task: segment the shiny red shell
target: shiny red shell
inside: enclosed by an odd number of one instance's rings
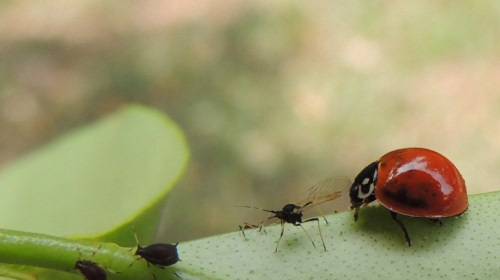
[[[461,175],[452,162],[442,155],[432,150],[421,148],[407,148],[393,151],[381,157],[378,164],[377,179],[375,190],[375,196],[383,206],[394,212],[408,216],[434,218],[444,218],[459,215],[468,209],[467,193],[465,183]]]

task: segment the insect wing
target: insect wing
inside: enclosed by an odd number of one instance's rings
[[[301,201],[298,205],[305,205],[304,210],[308,209],[326,202],[335,200],[342,196],[348,198],[348,191],[351,185],[351,182],[349,178],[345,176],[332,176],[325,179],[317,183],[311,187],[307,190],[305,199]]]

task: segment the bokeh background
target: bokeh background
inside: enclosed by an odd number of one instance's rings
[[[0,167],[71,129],[85,124],[127,103],[136,102],[159,108],[173,118],[184,131],[192,151],[191,162],[185,175],[168,198],[165,214],[157,236],[158,240],[181,241],[236,230],[239,223],[260,221],[262,213],[233,206],[244,204],[273,209],[300,198],[308,187],[324,177],[335,175],[355,176],[366,165],[392,149],[410,146],[423,146],[439,151],[451,159],[462,172],[471,194],[500,190],[500,1],[264,1],[222,0],[204,1],[155,0],[133,1],[62,0],[46,1],[26,0],[0,2]]]

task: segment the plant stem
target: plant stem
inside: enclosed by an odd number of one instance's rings
[[[140,279],[152,273],[144,260],[138,260],[131,248],[121,247],[113,243],[103,243],[88,241],[82,241],[40,234],[0,229],[0,263],[29,266],[51,269],[66,272],[77,273],[74,269],[75,262],[78,260],[89,260],[95,262],[107,271],[108,279]],[[157,269],[153,272],[158,275],[166,272]],[[166,275],[173,273],[169,271]]]

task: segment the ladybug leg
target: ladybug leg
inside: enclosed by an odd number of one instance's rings
[[[318,229],[322,243],[325,251],[327,251],[326,246],[324,242],[324,241],[320,227],[320,223],[318,218],[314,218],[306,220],[303,223],[311,221],[316,221],[318,225]],[[314,241],[313,244],[314,246]]]
[[[354,218],[355,222],[359,219],[359,214],[360,208],[358,207],[355,208]]]
[[[435,219],[431,219],[429,220],[435,223],[433,224],[440,224],[438,225],[443,226],[443,224],[442,219],[437,218]]]
[[[411,247],[411,240],[409,235],[405,226],[401,221],[397,219],[397,214],[395,212],[391,211],[390,210],[391,217],[399,226],[404,233],[406,241],[409,247],[410,245]]]

